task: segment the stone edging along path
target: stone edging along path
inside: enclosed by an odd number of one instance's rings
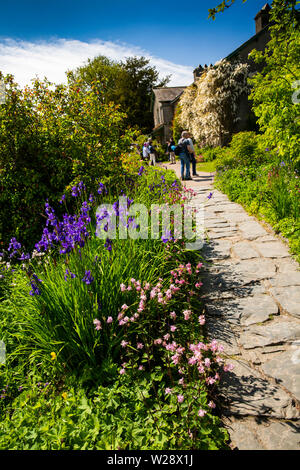
[[[271,232],[266,230],[255,218],[248,215],[241,205],[231,202],[226,195],[214,189],[211,175],[202,173],[191,181],[187,181],[186,187],[191,188],[197,193],[193,202],[205,203],[204,224],[208,240],[205,244],[203,250],[206,261],[203,297],[206,310],[206,320],[208,335],[222,344],[234,367],[233,371],[225,373],[219,388],[224,423],[230,435],[232,448],[243,450],[300,450],[300,274],[299,265],[291,258],[287,246]],[[179,165],[167,165],[167,169],[173,169],[179,176]],[[206,198],[210,191],[214,194],[210,199]]]

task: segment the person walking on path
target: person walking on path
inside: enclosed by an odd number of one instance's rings
[[[145,142],[143,146],[142,155],[144,161],[148,161],[149,155],[150,154],[149,147],[149,143],[147,142]]]
[[[154,146],[152,145],[152,141],[153,140],[149,139],[149,152],[150,158],[149,165],[151,165],[155,166],[156,164],[156,158],[155,153],[156,155],[156,150]]]
[[[191,150],[189,139],[188,141],[189,135],[188,131],[183,131],[181,135],[181,139],[179,139],[178,144],[179,148],[180,146],[180,151],[179,156],[181,163],[181,180],[190,180],[192,179],[190,175],[190,158],[189,154],[192,153],[192,148]],[[185,171],[185,177],[184,174],[184,169]]]
[[[192,165],[192,175],[195,176],[199,176],[196,171],[196,163],[195,152],[192,139],[190,133],[188,133],[188,139],[190,147],[192,150],[192,152],[190,154],[190,161]]]
[[[168,147],[169,157],[171,164],[175,164],[176,163],[175,152],[174,153],[175,147],[175,143],[172,137],[168,143]]]

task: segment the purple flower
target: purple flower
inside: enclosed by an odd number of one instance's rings
[[[214,195],[213,194],[211,191],[207,197],[208,199],[212,199],[210,198]]]
[[[28,254],[22,253],[20,258],[19,259],[19,260],[24,261],[30,259],[30,254]]]
[[[66,272],[64,276],[65,281],[66,281],[70,278],[71,279],[76,278],[76,275],[68,270],[67,268],[66,271]]]
[[[11,250],[10,258],[11,258],[17,254],[17,251],[21,249],[21,244],[18,242],[17,241],[15,237],[13,237],[10,241],[10,243],[8,249],[9,253]]]
[[[138,175],[141,176],[145,170],[145,169],[142,165],[139,170]]]
[[[87,285],[91,284],[94,280],[93,275],[92,277],[91,272],[90,270],[86,270],[85,273],[84,278],[83,276],[82,281],[86,283]]]
[[[33,296],[36,295],[40,295],[41,293],[40,289],[38,288],[37,283],[42,283],[42,280],[38,278],[36,274],[33,274],[32,276],[34,280],[35,281],[31,280],[30,284],[32,288],[32,289],[29,293],[29,295]]]
[[[107,194],[107,190],[104,184],[100,182],[99,185],[98,189],[97,191],[99,195],[103,194]]]
[[[105,243],[104,245],[105,249],[106,247],[108,251],[111,251],[112,249],[112,241],[108,238],[107,238]]]

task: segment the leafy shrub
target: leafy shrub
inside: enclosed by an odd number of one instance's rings
[[[82,180],[88,188],[95,185],[95,179],[101,178],[105,183],[111,179],[113,188],[117,188],[123,178],[122,155],[128,151],[133,136],[131,131],[123,131],[123,116],[114,105],[104,105],[101,100],[102,89],[96,83],[88,91],[81,89],[81,81],[73,81],[66,85],[53,85],[47,81],[35,81],[32,88],[26,88],[21,92],[10,75],[4,78],[6,87],[6,101],[0,108],[0,185],[1,189],[0,200],[1,210],[0,231],[1,239],[7,242],[13,236],[17,236],[21,242],[30,245],[39,236],[39,228],[43,219],[43,204],[46,198],[59,209],[58,199],[67,186],[71,192],[72,186]]]
[[[88,394],[82,387],[64,384],[59,391],[50,381],[45,384],[32,384],[30,388],[25,387],[13,401],[10,410],[0,423],[0,450],[105,450],[184,449],[192,448],[207,449],[226,449],[224,442],[227,438],[227,433],[220,425],[219,419],[210,412],[204,417],[201,427],[196,421],[190,423],[191,428],[196,425],[197,433],[193,437],[182,427],[183,421],[181,413],[185,413],[187,407],[180,410],[176,400],[162,400],[160,409],[157,408],[157,401],[152,389],[151,380],[144,378],[133,383],[127,378],[122,378],[108,387],[99,386]],[[163,394],[162,385],[158,385],[158,394]],[[205,402],[205,392],[202,392],[202,401]]]

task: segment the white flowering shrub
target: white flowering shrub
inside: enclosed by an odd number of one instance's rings
[[[247,83],[248,71],[248,64],[234,63],[223,60],[213,66],[209,66],[195,82],[185,90],[180,100],[181,113],[178,118],[182,128],[188,129],[193,135],[195,139],[203,145],[214,146],[224,145],[227,141],[235,125],[239,119],[238,114],[238,106],[239,100],[242,94],[248,94],[250,90]]]

